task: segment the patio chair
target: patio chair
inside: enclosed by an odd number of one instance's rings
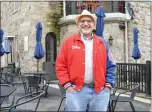
[[[115,94],[119,88],[117,88],[115,89],[113,94],[110,99],[111,101],[111,105],[112,111],[114,111],[116,106],[117,102],[128,102],[130,105],[132,109],[132,111],[136,112],[135,111],[135,109],[132,102],[133,102],[137,92],[138,92],[139,88],[139,83],[134,83],[136,84],[130,84],[125,86],[125,89],[122,93],[121,91],[117,96]],[[130,92],[130,97],[120,96],[122,95],[126,93],[126,92]]]
[[[29,76],[26,77],[28,81],[28,88],[27,86],[28,90],[28,93],[31,93],[35,91],[36,89],[36,91],[40,90],[44,90],[45,91],[45,95],[47,98],[47,94],[48,86],[49,86],[46,79],[44,77],[36,76],[31,76],[33,75]]]
[[[5,72],[10,71],[14,69],[12,66],[5,66],[7,67],[2,67],[1,72],[3,73],[7,73]]]
[[[25,94],[27,94],[27,81],[25,77],[21,75],[16,75],[6,72],[8,73],[1,73],[0,79],[0,83],[3,84],[8,84],[12,86],[14,86],[18,83],[16,83],[16,79],[17,79],[21,80],[21,84],[22,84],[24,88]]]
[[[55,68],[55,63],[47,62],[49,63],[45,64],[43,62],[43,71],[50,73],[49,74],[44,76],[47,80],[48,83],[51,84],[57,84],[58,82],[56,75]]]
[[[17,75],[21,75],[21,68],[19,67],[17,67],[15,71],[16,76]]]
[[[63,101],[66,97],[66,92],[64,88],[62,87],[61,86],[58,82],[58,86],[59,86],[62,98],[59,105],[58,110],[58,112],[59,112]],[[65,108],[64,109],[65,111]]]
[[[16,101],[15,105],[10,108],[8,112],[16,112],[16,111],[20,112],[25,111],[29,112],[32,111],[36,112],[37,109],[39,105],[41,97],[45,94],[45,91],[41,90],[42,91],[35,92],[24,96],[20,98]],[[31,102],[35,100],[39,100],[36,102],[36,106],[34,110],[30,110],[29,107],[26,111],[26,109],[22,109],[20,108],[18,109],[16,108],[22,105],[26,106],[23,104],[31,103],[29,102],[33,103]],[[24,101],[20,101],[24,99],[25,99],[27,100]],[[34,97],[30,97],[33,96],[34,95]]]
[[[13,86],[14,85],[13,81],[14,83],[14,75],[13,75],[8,72],[4,73],[1,73],[0,80],[1,80],[1,84],[8,84]]]
[[[4,92],[2,93],[6,95],[7,96],[0,97],[0,101],[1,103],[0,104],[1,108],[0,106],[0,111],[6,110],[10,108],[10,107],[14,105],[15,97],[16,91],[15,93],[16,88],[14,88],[12,92],[12,90],[8,91],[12,93],[7,93],[9,88],[10,89],[13,87],[11,85],[5,84],[0,84],[1,90],[3,86],[4,89],[5,87],[7,88],[0,92]]]
[[[10,70],[5,70],[4,73],[8,72],[9,73],[17,75],[21,75],[21,68],[19,67],[15,67],[17,68],[8,69]]]
[[[21,75],[21,69],[22,68],[19,67],[15,68],[13,70],[13,68],[3,71],[3,73],[8,73],[13,74],[19,76],[17,75]]]
[[[10,77],[9,74],[18,76],[21,75],[20,68],[14,68],[16,69],[12,69],[3,71],[2,72],[0,75],[4,77],[3,78],[1,77],[3,81],[4,79],[6,83],[6,80],[7,82],[12,83],[12,82],[18,84],[16,83],[20,83],[21,79],[20,81],[20,78],[18,78]],[[7,81],[8,79],[9,81]],[[6,74],[6,75],[5,76],[5,74]]]

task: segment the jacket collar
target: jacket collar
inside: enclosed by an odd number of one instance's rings
[[[84,38],[84,40],[92,40],[93,38],[93,32],[90,38],[86,38],[82,33],[80,33],[81,39]]]
[[[92,36],[93,34],[93,40],[97,42],[98,43],[103,43],[102,39],[99,38],[101,37],[99,37],[93,33]],[[74,38],[74,40],[78,41],[82,41],[81,38],[81,33],[80,33],[76,34],[76,36]]]

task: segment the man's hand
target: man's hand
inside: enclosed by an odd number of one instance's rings
[[[70,92],[74,91],[73,87],[69,87],[66,91],[66,92]]]
[[[110,88],[106,87],[104,87],[105,92],[106,91],[110,91]]]

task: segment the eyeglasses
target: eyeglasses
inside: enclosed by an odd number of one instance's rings
[[[78,22],[82,23],[86,23],[84,22],[90,23],[94,22],[92,21],[94,20],[81,20]]]

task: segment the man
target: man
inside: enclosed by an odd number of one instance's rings
[[[107,109],[108,104],[110,95],[110,90],[112,86],[113,88],[115,81],[115,71],[116,65],[113,59],[112,55],[107,47],[107,45],[104,40],[98,37],[92,32],[94,28],[96,22],[96,18],[88,11],[87,10],[83,10],[83,11],[80,15],[76,17],[76,23],[78,27],[79,33],[68,37],[66,39],[63,43],[56,60],[56,71],[57,77],[61,86],[63,86],[66,90],[66,111],[106,111]]]

